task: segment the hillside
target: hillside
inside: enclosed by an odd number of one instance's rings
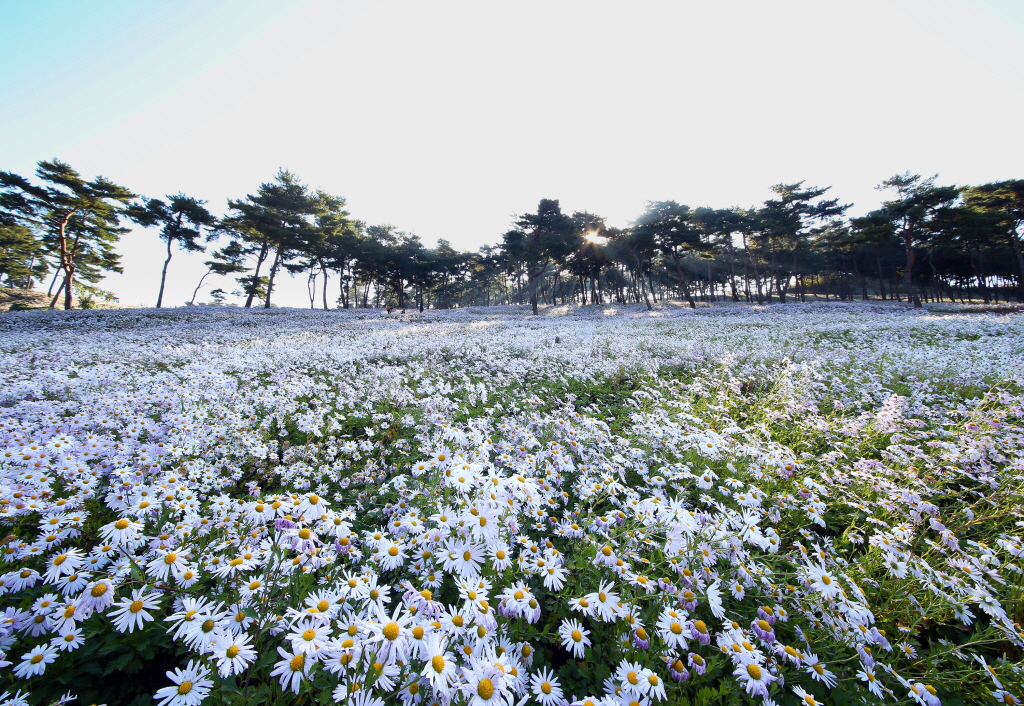
[[[0,311],[8,311],[13,304],[18,303],[33,307],[47,307],[51,298],[47,296],[44,291],[34,290],[24,290],[5,287],[0,287]]]
[[[0,311],[9,311],[13,305],[21,305],[36,308],[47,308],[52,297],[40,290],[26,290],[4,287],[0,287]],[[115,301],[109,302],[97,297],[94,301],[92,308],[110,309],[123,307]],[[58,303],[58,307],[63,308],[63,299]],[[77,298],[75,304],[76,309],[78,305]]]

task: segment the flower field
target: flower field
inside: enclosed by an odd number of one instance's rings
[[[52,704],[69,694],[83,704],[389,704],[646,706],[650,704],[1018,704],[1024,691],[1024,316],[957,311],[933,312],[867,304],[798,304],[696,310],[566,307],[536,318],[513,306],[389,316],[376,313],[214,309],[23,312],[0,317],[0,651],[0,704]]]

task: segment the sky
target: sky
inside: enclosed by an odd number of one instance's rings
[[[346,197],[351,214],[369,224],[390,223],[431,245],[442,237],[464,251],[499,242],[517,214],[533,211],[541,198],[560,199],[564,211],[585,210],[605,216],[612,225],[627,225],[650,200],[671,199],[694,206],[752,206],[770,197],[770,185],[801,181],[827,187],[857,214],[876,208],[885,195],[873,187],[896,172],[939,174],[938,184],[967,184],[1024,177],[1024,2],[1018,0],[635,0],[627,3],[596,0],[209,0],[0,0],[0,169],[30,175],[39,160],[60,157],[89,178],[101,174],[149,198],[182,192],[204,200],[216,214],[286,167],[311,186]],[[125,271],[100,283],[130,305],[154,304],[164,250],[155,231],[136,230],[119,243]],[[165,301],[175,306],[189,299],[204,270],[203,256],[178,252],[171,263]],[[283,306],[309,306],[305,278],[284,278],[274,300]],[[232,280],[210,277],[206,288],[238,289]]]

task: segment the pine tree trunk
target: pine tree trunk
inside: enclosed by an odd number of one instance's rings
[[[681,267],[681,260],[677,253],[673,249],[672,254],[675,265],[685,297],[691,309],[696,309],[695,302],[692,295],[688,278],[685,275]]]
[[[866,276],[861,272],[857,263],[857,258],[854,254],[852,261],[854,271],[856,275],[861,282],[862,296],[862,301],[868,301],[867,283]]]
[[[47,296],[53,296],[54,293],[53,290],[54,285],[56,284],[59,278],[61,268],[58,266],[55,270],[53,278],[47,292]]]
[[[533,315],[538,315],[538,303],[537,280],[543,272],[543,269],[539,271],[534,271],[533,267],[528,267],[527,275],[528,277],[529,297]]]
[[[194,305],[198,292],[207,276],[212,272],[209,268],[206,273],[202,276],[196,288],[195,289],[191,299],[188,305]]]
[[[912,235],[905,230],[903,236],[906,253],[906,262],[904,276],[904,284],[907,294],[908,299],[913,301],[913,306],[919,309],[922,305],[918,295],[914,289],[912,283],[912,270],[915,260],[912,244]]]
[[[985,303],[990,303],[990,295],[987,284],[987,278],[985,274],[984,266],[982,256],[982,252],[980,244],[976,248],[978,259],[977,278],[982,297]]]
[[[281,254],[281,247],[278,247],[275,251],[275,257],[271,267],[266,296],[264,304],[264,309],[269,309],[271,306],[271,299],[274,282],[280,262]]]
[[[267,243],[263,243],[261,248],[252,277],[244,308],[251,308],[258,286],[259,274],[261,267],[267,256],[269,247]]]
[[[73,281],[75,269],[73,266],[67,270],[64,291],[64,310],[70,310],[73,308]]]
[[[61,283],[60,287],[57,290],[50,302],[49,307],[51,309],[55,308],[57,302],[60,298],[62,292],[66,283],[66,277]]]
[[[325,311],[329,310],[327,297],[328,281],[328,271],[325,262],[321,259],[319,262],[323,276],[323,283],[322,298],[323,310]]]
[[[156,308],[161,308],[165,286],[166,276],[169,264],[172,258],[172,245],[173,237],[169,237],[167,240],[167,255],[163,265],[162,273]]]
[[[1020,239],[1012,231],[1009,238],[1014,255],[1017,273],[1017,291],[1018,301],[1024,302],[1024,254],[1022,251]]]
[[[732,298],[735,304],[740,301],[736,285],[735,260],[732,237],[730,232],[726,237],[728,245],[730,273],[730,286]]]
[[[58,237],[60,266],[65,270],[65,277],[62,287],[66,288],[70,293],[70,279],[73,260],[73,255],[69,255],[67,240],[66,227],[71,217],[75,211],[70,211],[62,220],[59,226]],[[70,309],[70,296],[66,296],[65,301],[65,309]],[[54,307],[60,293],[58,289],[58,294],[50,304],[50,308]]]
[[[636,260],[639,285],[648,311],[654,311],[649,298],[639,258],[634,251],[633,254],[635,262]]]

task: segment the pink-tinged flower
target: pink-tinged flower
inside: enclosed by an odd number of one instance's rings
[[[775,641],[775,634],[772,626],[767,620],[762,619],[756,620],[751,623],[751,629],[759,639],[769,644]]]

